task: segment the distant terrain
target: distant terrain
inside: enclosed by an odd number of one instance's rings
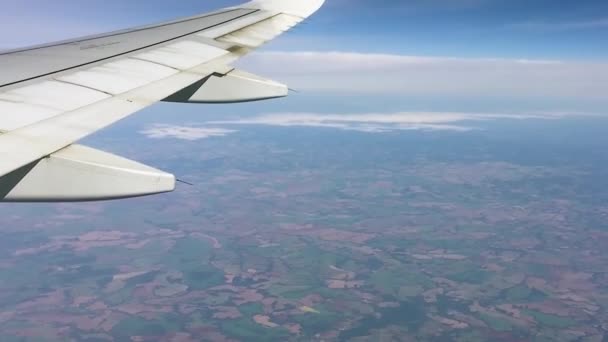
[[[608,120],[563,120],[536,122],[495,121],[472,132],[433,132],[411,131],[376,134],[317,128],[248,128],[228,136],[195,141],[153,140],[117,129],[92,140],[98,146],[176,173],[194,186],[181,185],[175,193],[155,197],[103,203],[43,205],[0,205],[0,341],[402,341],[608,341],[608,136]]]

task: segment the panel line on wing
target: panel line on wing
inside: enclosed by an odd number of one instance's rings
[[[160,66],[161,66],[173,69],[177,71],[181,71],[181,70],[172,66],[160,62],[143,59],[137,56],[129,56],[128,59],[129,59],[146,62],[156,64]]]
[[[226,50],[216,47],[190,40],[185,40],[145,52],[131,57],[168,66],[180,70],[186,70],[212,59],[219,57],[228,53]]]
[[[3,113],[1,128],[7,130],[13,130],[38,121],[47,119],[67,111],[74,110],[100,101],[113,96],[102,92],[96,89],[92,89],[73,84],[70,84],[55,80],[48,80],[43,82],[11,90],[6,92],[0,93],[0,112]]]
[[[131,59],[122,59],[84,70],[62,76],[58,79],[100,90],[115,95],[121,94],[140,87],[165,78],[180,72],[174,69],[147,61]]]
[[[67,80],[64,80],[55,78],[52,80],[61,83],[72,85],[88,89],[102,93],[103,93],[110,96],[114,96],[114,95],[110,93],[97,88],[91,87],[84,85],[71,82]]]

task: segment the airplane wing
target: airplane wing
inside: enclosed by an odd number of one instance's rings
[[[233,62],[301,22],[318,10],[325,0],[255,0],[236,7],[227,8],[211,13],[150,26],[0,53],[0,201],[28,202],[79,201],[103,200],[140,196],[171,191],[175,188],[175,176],[135,162],[74,143],[92,133],[159,101],[190,103],[225,103],[261,100],[286,96],[289,91],[285,85],[237,70],[230,66]]]

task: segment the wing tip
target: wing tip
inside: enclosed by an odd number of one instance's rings
[[[244,6],[248,7],[285,13],[298,16],[303,18],[307,18],[319,10],[325,2],[325,0],[252,0]]]

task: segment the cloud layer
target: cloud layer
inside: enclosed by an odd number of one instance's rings
[[[214,125],[259,125],[289,127],[304,127],[331,128],[372,133],[380,133],[401,130],[440,130],[467,131],[474,128],[465,126],[451,124],[467,120],[472,120],[477,116],[457,113],[401,113],[379,114],[372,113],[368,114],[330,114],[308,113],[277,113],[235,120],[208,122]]]
[[[262,52],[253,55],[242,63],[243,67],[278,79],[299,90],[326,92],[402,95],[407,96],[477,96],[522,97],[563,97],[585,99],[605,99],[608,86],[608,63],[572,62],[552,60],[431,57],[340,52]]]
[[[172,138],[192,141],[212,137],[220,137],[236,132],[235,127],[241,129],[245,126],[304,127],[317,128],[326,128],[369,133],[383,133],[401,131],[441,131],[464,132],[480,129],[474,124],[485,121],[500,120],[526,120],[530,119],[545,120],[561,119],[572,116],[597,116],[593,114],[563,112],[512,114],[496,114],[444,112],[398,112],[394,113],[331,114],[319,113],[276,113],[229,120],[215,121],[208,121],[189,126],[164,124],[156,124],[139,132],[147,137],[156,139],[167,138]]]
[[[220,128],[208,127],[186,126],[163,124],[155,124],[139,132],[149,138],[158,139],[169,138],[192,141],[213,137],[220,137],[236,132],[233,130]]]

